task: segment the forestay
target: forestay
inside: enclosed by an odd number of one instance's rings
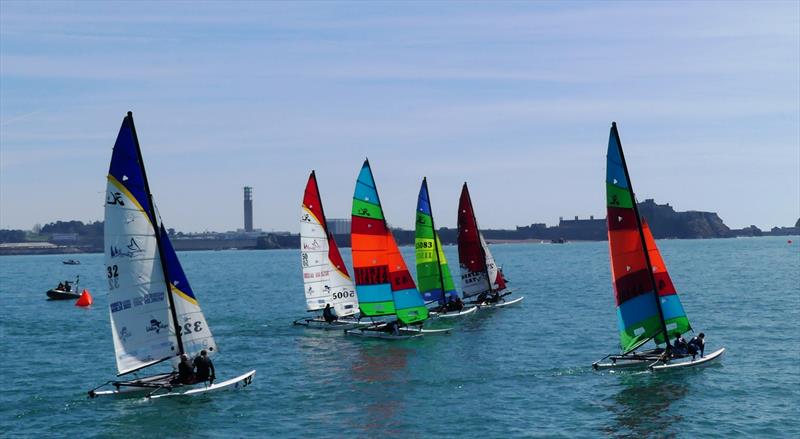
[[[356,314],[359,310],[354,284],[348,273],[333,236],[328,229],[314,171],[312,171],[306,186],[300,213],[301,259],[306,300],[308,311],[324,309],[328,303],[335,309],[336,315],[341,317]]]
[[[385,219],[369,162],[365,160],[357,180],[353,198],[351,234],[351,241],[356,289],[362,316],[387,316],[396,314],[400,321],[407,324],[423,321],[428,318],[428,312],[402,257]]]
[[[464,297],[470,297],[485,292],[499,291],[505,289],[506,283],[502,273],[497,267],[493,257],[478,227],[467,185],[464,183],[460,197],[458,213],[458,246],[462,288]]]

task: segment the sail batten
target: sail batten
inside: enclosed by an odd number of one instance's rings
[[[355,289],[332,234],[328,229],[315,173],[312,171],[306,186],[300,212],[301,260],[307,309],[313,311],[324,309],[328,303],[334,308],[337,316],[342,317],[355,314],[359,311]]]
[[[409,324],[423,321],[428,318],[428,311],[400,253],[399,249],[386,222],[369,162],[365,161],[358,177],[353,198],[351,233],[351,242],[356,290],[362,316],[372,317],[396,315],[402,323]]]
[[[658,344],[667,341],[664,336],[665,330],[668,338],[691,329],[687,318],[646,221],[639,218],[616,126],[612,125],[608,146],[606,186],[607,200],[607,224],[612,276],[622,352],[630,352],[653,338]]]

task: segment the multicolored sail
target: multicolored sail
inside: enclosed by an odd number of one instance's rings
[[[349,275],[333,236],[328,229],[317,182],[314,171],[312,171],[306,186],[300,213],[301,257],[305,294],[308,311],[324,309],[328,303],[334,308],[337,316],[341,317],[356,314],[359,310],[354,284]]]
[[[630,352],[651,339],[663,344],[665,330],[670,336],[690,330],[690,326],[649,228],[639,217],[617,129],[615,122],[611,127],[607,156],[607,218],[611,265],[617,310],[621,346],[624,353]],[[660,302],[655,293],[657,286],[660,298]]]
[[[493,257],[482,235],[479,230],[467,186],[464,182],[460,198],[458,212],[458,239],[459,261],[463,294],[465,298],[478,295],[484,292],[500,291],[506,288],[506,282],[502,272],[498,269]]]
[[[351,243],[357,295],[362,316],[381,316],[396,315],[401,322],[407,324],[423,321],[428,318],[428,311],[407,268],[385,219],[369,163],[366,159],[358,176],[353,199],[351,233]]]
[[[185,276],[150,195],[131,112],[124,119],[114,147],[108,176],[105,210],[104,237],[106,276],[109,288],[110,319],[119,375],[132,372],[168,359],[175,359],[182,353],[192,354],[204,348],[213,353],[217,349],[193,292]]]
[[[418,198],[416,217],[415,239],[417,283],[425,301],[437,301],[441,304],[445,303],[448,297],[458,297],[446,258],[443,252],[441,242],[435,229],[426,178],[423,179]]]

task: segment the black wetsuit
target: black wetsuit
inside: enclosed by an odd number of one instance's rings
[[[686,355],[688,351],[688,346],[685,340],[681,337],[675,340],[673,344],[673,349],[676,354],[681,355]]]
[[[336,315],[333,314],[333,308],[328,305],[326,305],[326,307],[323,311],[323,316],[324,320],[328,323],[332,323],[338,319]]]
[[[704,354],[704,340],[698,337],[694,337],[689,341],[688,346],[688,351],[693,357],[699,352],[702,358]]]
[[[188,358],[181,361],[178,365],[178,373],[177,382],[184,384],[191,384],[195,382],[195,378],[194,367]]]
[[[207,356],[198,355],[194,361],[194,365],[197,371],[196,374],[196,382],[202,382],[209,381],[213,382],[215,378],[215,372],[213,364],[209,357]]]

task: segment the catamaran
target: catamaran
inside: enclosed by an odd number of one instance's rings
[[[197,299],[182,268],[153,200],[146,175],[132,114],[128,112],[124,119],[113,150],[108,177],[105,208],[104,236],[106,279],[108,283],[111,327],[116,356],[118,376],[135,373],[168,360],[175,366],[182,353],[194,358],[202,349],[213,355],[218,352],[214,339]],[[89,391],[89,397],[141,393],[150,398],[180,395],[190,395],[249,385],[256,372],[252,370],[237,377],[218,383],[179,384],[175,371],[127,380],[111,380]],[[98,390],[109,385],[110,390]]]
[[[466,181],[462,188],[459,204],[458,217],[458,248],[462,290],[464,298],[475,298],[472,303],[484,308],[498,308],[523,301],[524,295],[507,301],[505,297],[515,291],[508,289],[502,270],[498,268],[485,240],[478,227]],[[496,297],[496,300],[488,300]]]
[[[422,325],[429,317],[429,312],[409,272],[385,218],[369,162],[365,160],[358,177],[353,198],[351,233],[351,245],[355,277],[356,290],[362,317],[378,317],[392,320],[388,322],[379,322],[372,326],[346,330],[346,334],[367,337],[391,339],[401,339],[417,337],[425,333],[446,332],[450,329],[422,329]]]
[[[327,307],[332,308],[337,319],[329,322],[319,315],[314,317],[295,320],[293,324],[328,330],[335,329],[340,330],[354,328],[362,325],[354,316],[359,313],[358,300],[353,282],[348,273],[332,233],[328,229],[315,173],[313,170],[308,179],[300,212],[301,260],[307,311],[319,313]]]
[[[721,357],[725,347],[704,356],[679,355],[674,352],[669,340],[692,329],[646,220],[640,217],[616,125],[612,123],[608,147],[606,187],[607,197],[607,221],[612,275],[620,334],[621,354],[611,354],[593,364],[594,369],[639,366],[646,366],[655,371],[681,367],[691,367],[709,363]],[[652,340],[657,346],[648,350],[636,351]],[[607,358],[611,361],[603,363]]]
[[[448,318],[466,315],[476,311],[478,306],[468,306],[458,310],[448,310],[447,306],[450,301],[459,298],[450,271],[446,258],[442,249],[442,245],[435,227],[426,178],[423,178],[418,198],[416,215],[415,238],[415,251],[417,282],[418,287],[426,303],[438,303],[438,309],[430,312],[431,318]]]

